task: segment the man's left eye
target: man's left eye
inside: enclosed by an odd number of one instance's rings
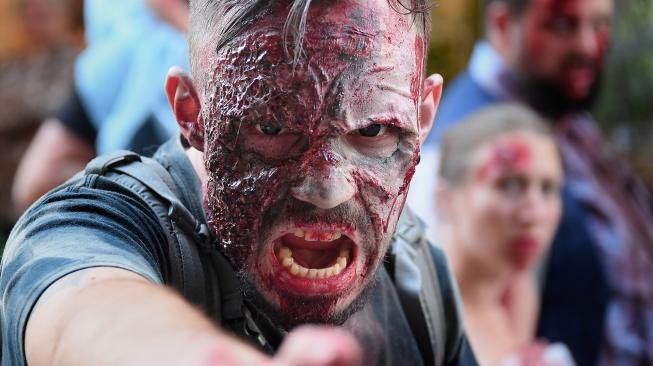
[[[363,128],[357,130],[357,131],[361,136],[368,137],[376,137],[381,135],[385,132],[387,127],[383,125],[379,124],[373,124]]]
[[[283,129],[281,127],[273,126],[275,125],[256,124],[255,127],[258,131],[266,135],[271,136],[275,136],[281,133]]]

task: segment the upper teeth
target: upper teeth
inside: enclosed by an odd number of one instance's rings
[[[327,242],[334,241],[342,237],[342,234],[339,232],[319,232],[304,230],[298,228],[292,233],[296,236],[302,238],[307,241],[318,241]]]
[[[306,278],[328,278],[339,274],[344,270],[347,265],[349,254],[348,250],[343,248],[340,252],[335,264],[330,267],[318,269],[304,267],[295,262],[292,256],[292,252],[289,248],[282,246],[277,254],[278,258],[282,265],[290,271],[294,275]]]

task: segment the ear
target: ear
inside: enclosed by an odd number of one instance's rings
[[[424,143],[433,125],[434,120],[440,100],[442,94],[443,80],[442,76],[435,74],[430,76],[424,81],[423,94],[424,96],[420,107],[419,130],[419,135],[420,143]]]
[[[204,146],[204,125],[200,113],[201,107],[201,103],[191,77],[187,72],[178,67],[172,67],[169,71],[166,79],[165,90],[167,97],[182,134],[192,147],[203,152]]]
[[[504,2],[496,1],[488,5],[485,16],[486,26],[486,31],[491,43],[498,49],[500,54],[505,54],[506,51],[510,49],[511,43],[511,36],[513,21],[513,17],[507,5]]]

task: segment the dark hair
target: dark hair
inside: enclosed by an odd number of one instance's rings
[[[235,37],[249,24],[271,7],[275,0],[190,0],[189,39],[191,65],[198,61],[200,50],[210,41],[216,49],[220,49]],[[287,40],[289,35],[296,40],[292,55],[296,61],[302,52],[302,42],[306,27],[306,22],[309,8],[313,0],[290,0],[290,9],[283,30],[284,40]],[[431,9],[430,0],[388,0],[390,7],[401,14],[412,15],[427,43],[430,35]],[[290,53],[285,43],[284,48]]]
[[[505,4],[513,15],[521,15],[525,9],[529,6],[532,0],[483,0],[483,9],[486,9],[490,4],[495,3],[501,3]]]
[[[522,104],[512,103],[504,103],[491,106],[475,113],[470,117],[450,129],[443,138],[440,162],[439,176],[447,182],[454,185],[464,182],[468,174],[472,158],[478,149],[487,141],[504,134],[519,132],[532,132],[550,138],[554,138],[550,127],[543,118],[536,114],[533,110]]]

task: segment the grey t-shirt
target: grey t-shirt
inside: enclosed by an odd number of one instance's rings
[[[80,175],[38,201],[20,220],[13,231],[3,257],[0,278],[3,365],[26,365],[23,344],[26,323],[32,309],[39,297],[49,286],[60,278],[78,270],[95,267],[115,267],[129,270],[159,284],[170,284],[170,262],[168,257],[167,238],[158,217],[136,194],[108,177],[93,175]],[[363,310],[353,315],[344,326],[351,330],[365,348],[366,364],[389,365],[423,365],[418,347],[400,304],[392,281],[382,267],[377,276],[377,284],[368,303]],[[162,146],[154,157],[171,175],[181,195],[180,200],[196,217],[203,218],[199,180],[185,154],[180,138],[176,137]]]

